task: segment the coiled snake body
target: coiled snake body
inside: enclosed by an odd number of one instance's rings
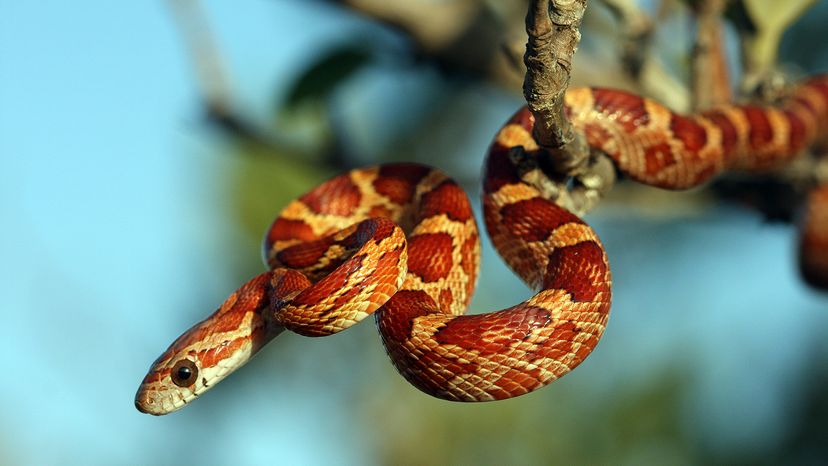
[[[538,293],[522,303],[494,313],[464,315],[477,280],[480,244],[477,227],[467,196],[455,182],[437,170],[417,164],[392,164],[355,170],[328,181],[286,206],[265,236],[264,251],[269,270],[244,284],[213,314],[184,333],[153,363],[134,400],[140,411],[162,415],[184,406],[248,360],[266,343],[286,328],[303,335],[322,336],[342,331],[373,313],[385,348],[398,371],[417,388],[439,398],[460,401],[486,401],[514,397],[540,388],[578,366],[597,345],[608,319],[611,296],[611,278],[606,254],[595,232],[578,217],[544,197],[536,181],[546,179],[542,151],[531,136],[532,115],[523,108],[500,130],[486,158],[482,195],[486,228],[496,249],[514,271]],[[828,77],[803,82],[781,108],[731,106],[684,118],[651,101],[622,91],[584,88],[569,90],[566,109],[574,125],[585,134],[591,146],[611,156],[619,170],[637,181],[674,190],[694,186],[727,169],[765,170],[784,163],[828,133]]]

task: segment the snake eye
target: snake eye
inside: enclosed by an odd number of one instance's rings
[[[198,373],[198,369],[194,362],[187,359],[182,359],[176,363],[171,372],[171,377],[174,384],[181,387],[188,387],[193,385],[197,379]]]

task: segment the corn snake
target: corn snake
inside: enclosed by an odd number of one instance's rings
[[[523,108],[500,130],[486,158],[483,185],[484,220],[493,244],[511,268],[539,293],[519,305],[489,314],[463,315],[476,285],[479,263],[479,234],[467,196],[455,182],[435,169],[415,164],[393,164],[355,170],[328,181],[286,206],[268,231],[263,245],[269,270],[244,284],[213,314],[184,333],[153,363],[136,396],[136,408],[152,414],[165,414],[186,405],[244,363],[285,328],[309,336],[325,336],[345,329],[373,313],[384,345],[396,369],[416,387],[433,396],[456,401],[486,401],[514,397],[540,388],[578,366],[597,345],[608,319],[611,297],[611,280],[607,256],[595,232],[578,217],[544,197],[531,180],[545,179],[544,154],[531,136],[532,115]],[[593,147],[609,155],[622,173],[637,181],[664,188],[681,189],[699,185],[725,169],[766,170],[783,164],[828,133],[828,78],[822,77],[802,83],[782,107],[729,106],[685,118],[650,100],[621,91],[583,88],[569,90],[566,103],[569,117]],[[828,195],[813,195],[802,243],[803,273],[817,284],[828,275],[825,259],[825,215]]]

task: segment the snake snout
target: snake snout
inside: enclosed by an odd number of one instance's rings
[[[157,415],[159,414],[153,399],[149,396],[145,392],[141,387],[135,397],[134,403],[137,410],[141,412],[141,413]]]
[[[137,410],[143,413],[150,413],[144,406],[142,402],[136,396],[134,403]]]

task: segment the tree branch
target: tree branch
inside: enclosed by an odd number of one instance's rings
[[[696,4],[695,10],[697,22],[697,30],[691,59],[692,67],[692,105],[694,110],[705,109],[730,102],[732,99],[727,62],[722,35],[722,15],[728,0],[704,0]]]
[[[193,65],[207,122],[224,133],[234,138],[250,149],[271,155],[278,154],[286,159],[293,159],[305,164],[314,163],[312,155],[304,148],[282,136],[258,125],[253,119],[240,112],[234,99],[228,73],[213,34],[206,14],[198,0],[167,0],[172,14]],[[334,139],[326,163],[337,168],[347,168],[348,164],[341,158],[341,150]]]
[[[588,160],[589,150],[584,137],[575,132],[564,112],[564,97],[569,84],[572,59],[580,40],[579,28],[586,6],[586,0],[531,0],[526,19],[526,29],[529,37],[524,58],[527,70],[524,86],[524,95],[535,118],[533,133],[540,145],[550,153],[553,165],[562,172],[572,174]]]
[[[618,21],[619,37],[620,64],[624,72],[633,82],[642,95],[647,95],[675,110],[682,111],[689,111],[689,93],[685,83],[676,79],[657,58],[652,46],[656,21],[633,0],[599,0]],[[663,0],[659,6],[660,11],[664,9]]]
[[[627,73],[637,81],[643,71],[645,62],[649,59],[652,51],[650,46],[652,41],[654,26],[652,19],[640,9],[634,0],[599,0],[604,5],[620,23],[621,37],[621,63]]]
[[[410,38],[417,56],[431,60],[441,68],[451,72],[488,79],[498,84],[512,88],[519,86],[523,75],[523,69],[516,71],[513,65],[501,51],[501,46],[514,36],[522,36],[521,21],[524,11],[519,2],[499,2],[495,4],[478,0],[456,0],[440,2],[425,0],[390,1],[386,0],[334,0],[339,4],[400,31]]]
[[[195,69],[197,81],[209,113],[221,117],[230,113],[232,97],[231,88],[225,67],[210,30],[208,22],[197,0],[169,0],[169,4],[187,47]]]
[[[586,7],[586,0],[531,0],[526,18],[526,27],[528,38],[524,59],[527,69],[524,85],[524,94],[529,108],[535,118],[532,134],[543,150],[535,157],[517,153],[515,161],[521,168],[524,180],[539,189],[545,196],[577,214],[582,214],[591,208],[614,183],[615,171],[611,161],[603,154],[591,154],[584,135],[574,129],[565,113],[564,99],[570,80],[572,60],[580,39],[579,27]]]

